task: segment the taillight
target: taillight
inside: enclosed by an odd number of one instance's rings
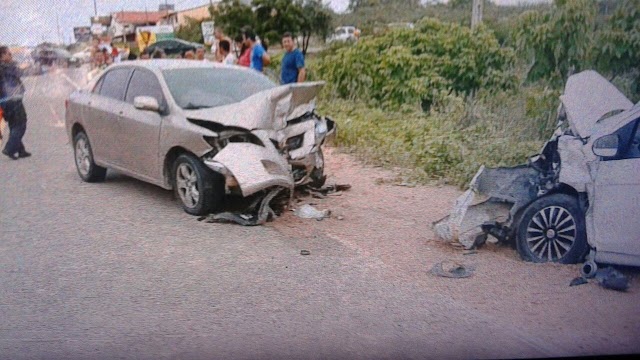
[[[66,99],[65,102],[65,109],[68,109],[69,103],[69,99]]]

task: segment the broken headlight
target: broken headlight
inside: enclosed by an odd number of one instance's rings
[[[287,139],[285,145],[286,149],[291,150],[295,150],[301,148],[303,144],[304,138],[304,134],[299,134],[301,135],[294,136]]]
[[[237,131],[226,131],[220,133],[219,137],[214,137],[204,136],[205,141],[211,145],[215,149],[214,152],[216,153],[221,150],[225,147],[230,143],[251,143],[260,146],[264,147],[263,142],[255,135],[249,132]]]
[[[326,121],[317,121],[315,127],[315,132],[316,140],[318,140],[324,138],[328,132],[328,129]]]

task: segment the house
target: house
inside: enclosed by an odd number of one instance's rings
[[[166,25],[170,25],[177,29],[188,24],[188,19],[202,20],[207,19],[211,17],[209,10],[210,4],[208,3],[200,6],[179,11],[175,11],[170,13],[163,16],[161,20],[161,24]],[[220,0],[211,1],[214,7],[220,2]]]
[[[143,26],[150,26],[159,25],[161,19],[169,13],[169,10],[162,10],[160,11],[121,11],[112,14],[112,21],[109,29],[109,33],[114,41],[119,42],[134,42],[136,35],[136,28]]]

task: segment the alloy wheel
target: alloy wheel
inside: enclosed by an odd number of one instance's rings
[[[197,175],[194,169],[187,163],[181,163],[178,167],[176,173],[176,184],[181,201],[188,207],[191,208],[197,206],[200,196],[200,192],[198,188]]]
[[[576,222],[574,218],[568,210],[559,206],[550,206],[544,208],[536,213],[531,219],[527,227],[526,236],[526,243],[531,253],[542,260],[552,261],[556,261],[564,256],[571,250],[575,243],[577,234]]]
[[[88,144],[84,138],[80,138],[76,143],[75,151],[75,155],[76,165],[78,169],[82,176],[88,176],[90,170],[91,164],[91,156]]]

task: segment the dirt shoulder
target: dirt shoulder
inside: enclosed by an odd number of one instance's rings
[[[569,288],[569,282],[579,274],[579,267],[575,265],[535,264],[523,262],[512,247],[488,244],[471,255],[465,255],[463,250],[437,240],[430,227],[431,223],[446,215],[461,190],[450,186],[397,186],[399,180],[393,172],[363,165],[351,156],[330,147],[326,153],[328,183],[351,184],[352,188],[338,196],[331,196],[325,199],[305,198],[300,204],[311,203],[321,210],[330,208],[333,217],[321,221],[301,219],[289,212],[268,226],[287,236],[297,239],[303,246],[308,238],[331,238],[358,255],[373,258],[381,265],[388,280],[412,284],[442,295],[465,308],[486,316],[490,321],[499,323],[544,346],[573,355],[640,352],[640,323],[640,290],[637,283],[638,269],[623,270],[631,278],[630,289],[625,294],[601,288],[595,282]],[[475,267],[475,274],[465,279],[442,278],[428,273],[433,265],[443,260],[453,260]],[[323,254],[322,243],[309,240],[311,254]]]

